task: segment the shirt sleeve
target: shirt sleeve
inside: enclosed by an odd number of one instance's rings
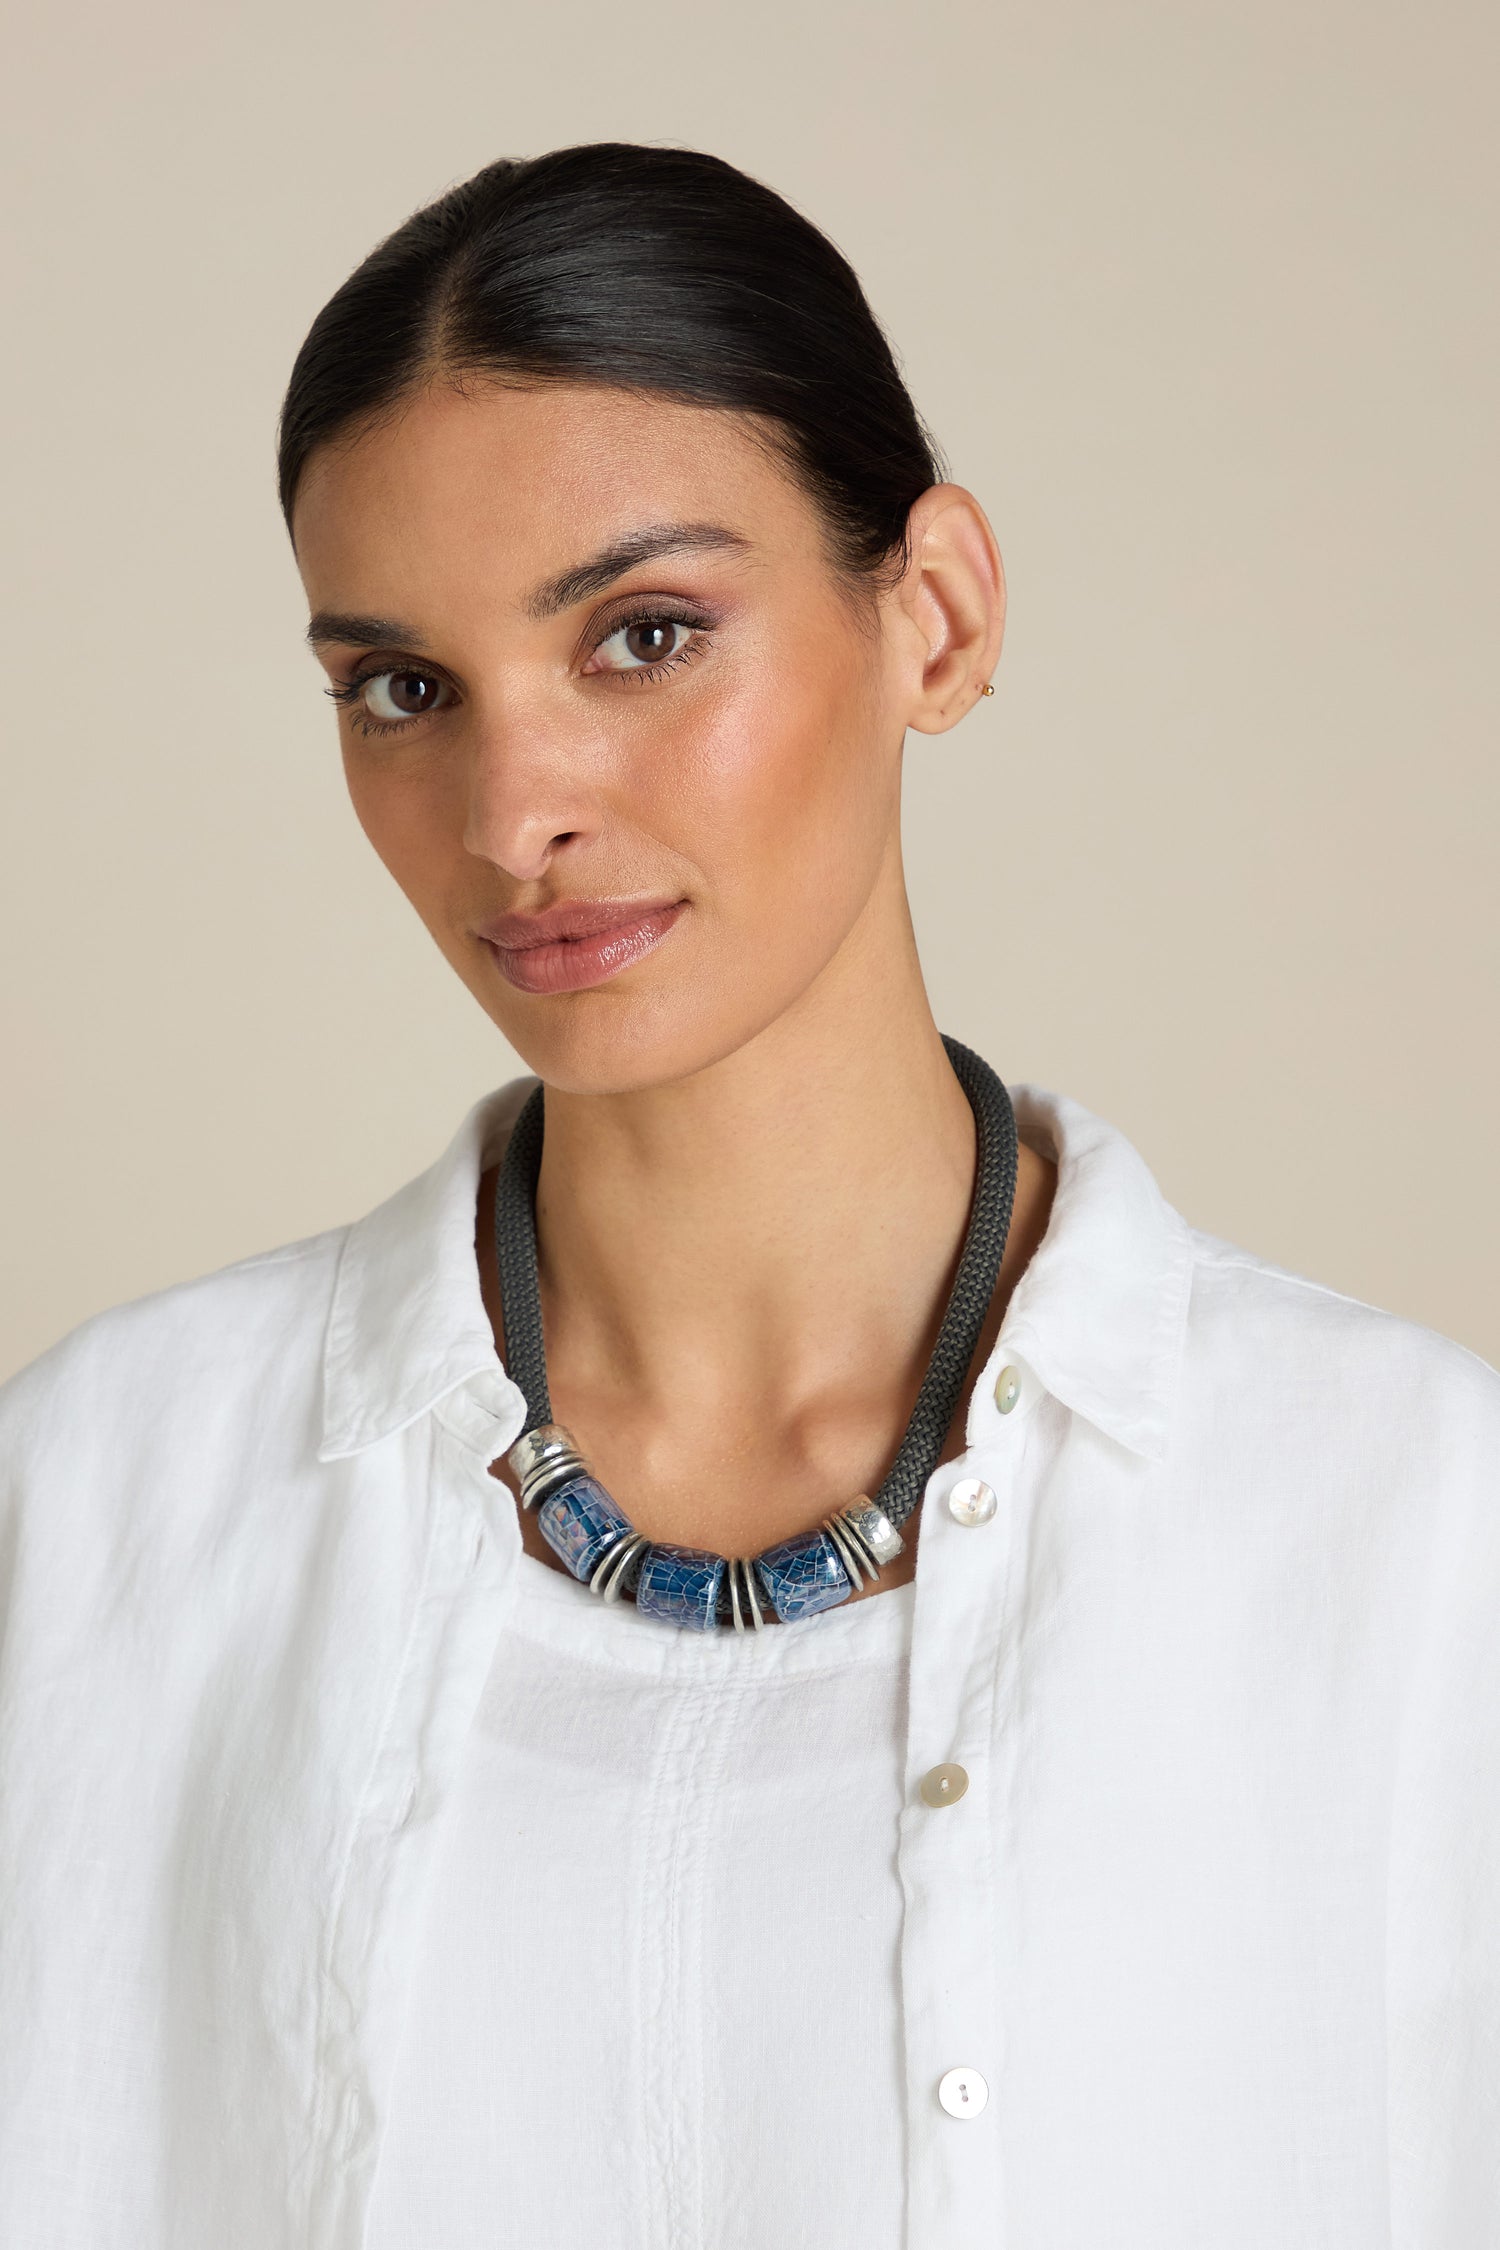
[[[1434,1432],[1432,1496],[1423,1505],[1426,1564],[1395,1757],[1388,1897],[1388,2088],[1392,2250],[1492,2250],[1500,2240],[1500,1380],[1473,1361],[1469,1377]]]

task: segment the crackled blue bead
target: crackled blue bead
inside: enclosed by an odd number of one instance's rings
[[[636,1608],[642,1614],[687,1630],[708,1631],[716,1626],[719,1596],[725,1569],[724,1558],[707,1552],[666,1544],[653,1544],[644,1549],[635,1588]]]
[[[786,1623],[824,1611],[847,1599],[853,1588],[833,1542],[820,1530],[798,1536],[765,1550],[755,1561],[756,1571],[777,1617]]]
[[[604,1554],[633,1528],[608,1492],[594,1478],[581,1475],[554,1491],[538,1506],[537,1519],[543,1535],[571,1573],[580,1581],[587,1582]]]

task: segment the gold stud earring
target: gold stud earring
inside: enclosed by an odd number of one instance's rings
[[[995,690],[992,683],[985,683],[980,690],[981,695],[987,697],[993,697]]]

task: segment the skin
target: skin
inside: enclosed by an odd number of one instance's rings
[[[899,577],[854,586],[833,562],[822,518],[759,429],[744,417],[594,385],[433,382],[402,409],[315,454],[297,497],[293,539],[331,685],[356,693],[338,715],[349,791],[364,832],[456,971],[547,1091],[547,1128],[538,1198],[539,1261],[553,1410],[648,1537],[751,1554],[881,1482],[909,1416],[955,1270],[973,1186],[974,1120],[940,1043],[921,976],[904,885],[898,824],[906,732],[941,734],[971,711],[999,656],[1005,583],[993,531],[972,494],[935,485],[911,511],[909,565]],[[476,929],[493,915],[620,895],[683,903],[657,948],[590,990],[541,993],[516,989]],[[990,1351],[1012,1288],[1045,1229],[1055,1176],[1040,1154],[1023,1147],[1011,1239],[971,1378]],[[733,544],[678,546],[538,613],[538,590],[649,526],[717,527]],[[489,1229],[494,1174],[485,1174],[475,1226],[480,1282],[504,1356]],[[676,609],[694,622],[665,628],[673,662],[644,666],[622,628]],[[915,1519],[882,1586],[915,1568]],[[400,708],[428,703],[400,732],[365,731]],[[372,648],[350,638],[349,618],[380,620]],[[527,1515],[523,1544],[556,1563]],[[962,1404],[944,1455],[962,1450]]]

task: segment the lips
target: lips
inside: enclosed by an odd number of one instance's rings
[[[578,990],[604,982],[652,952],[677,922],[687,902],[658,899],[606,899],[564,902],[532,914],[502,914],[480,926],[478,932],[508,983],[528,993],[547,994]]]

